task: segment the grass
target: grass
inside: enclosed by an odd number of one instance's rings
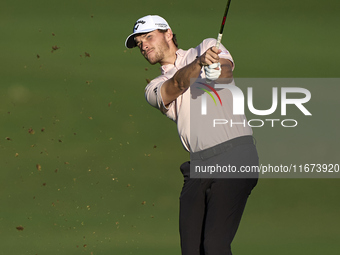
[[[2,34],[0,44],[2,61],[0,95],[1,140],[0,145],[2,177],[0,181],[0,234],[2,238],[2,253],[7,254],[170,254],[180,254],[178,227],[178,199],[183,181],[178,166],[188,158],[181,145],[176,130],[176,125],[148,105],[143,94],[147,79],[151,79],[159,74],[159,66],[149,66],[136,49],[125,50],[124,42],[135,20],[147,14],[159,14],[166,18],[175,32],[183,49],[196,46],[206,37],[216,37],[224,8],[224,3],[208,7],[203,3],[173,1],[165,5],[152,2],[141,3],[136,1],[130,3],[99,1],[2,1],[0,10],[2,19],[0,26]],[[328,0],[323,2],[298,0],[285,2],[252,1],[232,2],[223,40],[236,61],[235,78],[295,77],[314,78],[338,77],[338,15],[334,1]],[[233,246],[235,254],[333,254],[338,251],[338,179],[262,179],[251,196]],[[302,120],[297,129],[267,128],[254,130],[258,143],[260,159],[263,163],[318,163],[336,163],[338,152],[336,128],[339,124],[334,111],[338,105],[336,84],[321,84],[308,87],[313,95],[308,107],[314,116]],[[266,93],[265,88],[256,88],[259,93]],[[51,53],[53,45],[59,48]]]

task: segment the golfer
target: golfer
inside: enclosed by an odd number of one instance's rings
[[[198,127],[190,137],[190,79],[206,79],[210,81],[225,78],[233,81],[234,61],[227,49],[222,45],[217,50],[215,39],[205,39],[197,47],[186,50],[179,49],[175,36],[166,20],[156,15],[148,15],[137,20],[134,25],[133,32],[125,41],[125,47],[130,48],[138,47],[141,53],[148,62],[153,65],[157,63],[161,64],[161,75],[151,81],[145,89],[145,96],[149,104],[158,109],[169,118],[176,122],[180,138],[185,149],[190,153],[191,165],[206,161],[221,165],[244,166],[258,165],[258,157],[256,148],[253,142],[252,131],[248,125],[239,125],[235,128],[225,125],[223,133],[216,133],[214,139],[205,139],[207,135],[202,133]],[[249,195],[257,183],[257,176],[253,178],[190,178],[190,161],[182,164],[180,168],[184,178],[184,183],[180,197],[180,227],[181,249],[183,255],[231,255],[231,243],[236,233]],[[246,119],[243,115],[236,115],[234,122],[241,123]],[[226,110],[232,115],[232,109],[227,108]]]

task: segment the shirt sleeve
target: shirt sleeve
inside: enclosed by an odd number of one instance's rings
[[[167,78],[163,76],[159,76],[151,81],[146,87],[145,90],[145,97],[148,103],[152,106],[158,109],[164,114],[171,119],[175,121],[176,121],[175,106],[175,101],[171,102],[167,107],[164,104],[161,94],[161,87],[167,79]]]

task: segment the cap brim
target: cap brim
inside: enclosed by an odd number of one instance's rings
[[[151,29],[139,31],[137,33],[133,33],[127,37],[126,42],[125,40],[125,44],[126,48],[133,48],[137,46],[137,45],[134,39],[135,35],[147,33],[152,31],[157,30],[157,28],[155,29]]]
[[[126,48],[133,48],[137,46],[136,43],[134,39],[135,33],[134,33],[130,35],[129,35],[126,40],[125,43]]]

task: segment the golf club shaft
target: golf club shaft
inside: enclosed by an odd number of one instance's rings
[[[224,28],[224,27],[226,20],[230,4],[231,0],[228,0],[225,11],[222,22],[220,30],[218,36],[216,44],[216,47],[219,48],[221,41]]]

